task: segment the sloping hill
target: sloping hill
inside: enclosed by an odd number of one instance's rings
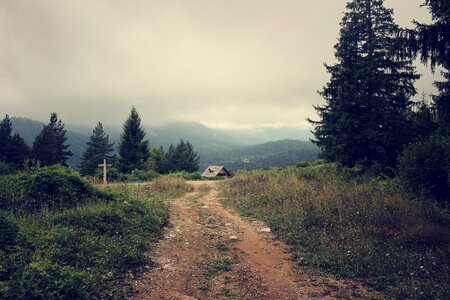
[[[315,160],[320,152],[319,148],[309,141],[289,140],[280,140],[257,145],[237,147],[218,152],[207,152],[202,159],[202,167],[208,164],[221,165],[225,165],[229,170],[234,171],[241,169],[264,169],[272,167],[281,167],[295,164],[300,161],[308,161]]]

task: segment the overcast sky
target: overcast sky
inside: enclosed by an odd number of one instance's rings
[[[50,112],[56,111],[66,123],[94,125],[98,120],[110,125],[123,123],[132,105],[136,106],[145,125],[177,120],[192,120],[214,127],[292,126],[306,127],[305,118],[316,116],[312,105],[323,102],[317,91],[329,80],[322,63],[334,63],[334,45],[337,41],[340,21],[347,0],[137,0],[129,1],[95,0],[71,1],[49,0],[0,0],[0,112],[47,121]],[[396,21],[402,26],[411,26],[411,20],[429,21],[428,10],[418,7],[424,0],[385,0],[386,7],[394,8]],[[432,77],[426,68],[420,66],[419,71],[426,73],[417,88],[431,92]]]

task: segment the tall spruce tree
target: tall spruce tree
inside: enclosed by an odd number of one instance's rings
[[[169,173],[177,171],[177,165],[176,160],[177,160],[175,152],[175,146],[172,144],[171,143],[166,153],[165,154],[165,162],[164,173]]]
[[[28,146],[20,135],[16,133],[12,136],[12,123],[8,115],[5,115],[4,119],[0,122],[0,161],[8,164],[14,168],[14,169],[18,169],[22,167],[25,159],[28,157],[30,150]]]
[[[186,151],[186,155],[188,163],[186,167],[186,171],[189,172],[197,172],[199,169],[200,159],[200,155],[196,152],[194,150],[192,144],[188,141],[186,141],[186,146],[187,150]]]
[[[437,65],[443,69],[442,74],[445,80],[434,82],[437,88],[439,93],[433,97],[433,107],[436,113],[438,125],[441,133],[446,135],[450,135],[450,0],[426,0],[424,5],[428,6],[430,12],[432,16],[432,24],[424,24],[416,22],[416,30],[406,30],[409,47],[402,48],[404,54],[406,50],[408,57],[416,57],[420,52],[420,58],[423,63],[430,63],[433,73]]]
[[[321,95],[327,100],[325,105],[315,107],[321,119],[317,121],[308,120],[315,126],[315,143],[322,148],[324,156],[330,160],[337,161],[346,166],[360,164],[365,167],[370,167],[377,163],[386,166],[395,166],[398,154],[409,139],[407,134],[409,126],[406,115],[411,104],[409,98],[416,93],[413,83],[418,77],[410,59],[399,59],[395,54],[396,39],[399,29],[392,19],[393,10],[384,8],[383,0],[353,0],[348,3],[342,20],[339,41],[335,48],[335,56],[338,61],[335,65],[325,65],[331,76],[330,82],[323,88]]]
[[[171,144],[165,156],[166,166],[166,170],[168,173],[172,172],[183,171],[190,172],[194,172],[198,171],[199,167],[199,155],[194,150],[192,146],[189,141],[184,141],[182,138],[179,143],[175,146]]]
[[[10,139],[12,131],[12,123],[7,113],[0,124],[0,160],[4,162],[7,162],[7,155],[9,139]]]
[[[199,156],[194,150],[192,145],[187,141],[181,140],[175,149],[176,157],[178,157],[177,166],[177,170],[182,171],[190,172],[194,172],[198,171],[199,167]]]
[[[46,166],[58,164],[65,166],[67,166],[66,162],[69,157],[74,154],[69,150],[70,144],[66,144],[67,139],[66,134],[62,120],[58,120],[57,113],[51,113],[49,123],[45,125],[39,135],[35,139],[33,143],[32,153],[32,157],[40,162],[41,166]]]
[[[153,170],[160,174],[164,174],[167,173],[166,168],[166,159],[164,150],[162,146],[153,149],[150,151],[150,155],[149,159],[148,168]]]
[[[102,163],[104,158],[109,162],[115,157],[111,154],[114,150],[113,144],[109,142],[109,137],[104,131],[102,123],[98,122],[91,135],[89,141],[86,142],[86,149],[82,155],[80,166],[80,173],[83,175],[94,175],[98,169],[98,164]]]
[[[123,126],[123,132],[118,147],[120,157],[119,160],[119,168],[122,173],[129,173],[136,169],[143,169],[146,162],[149,158],[149,147],[148,140],[144,140],[145,136],[145,132],[141,124],[141,120],[139,115],[135,108],[133,107],[128,118]]]

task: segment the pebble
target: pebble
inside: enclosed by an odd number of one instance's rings
[[[267,227],[265,228],[263,228],[258,231],[260,232],[271,232],[271,229]]]

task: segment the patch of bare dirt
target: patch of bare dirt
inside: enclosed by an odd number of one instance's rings
[[[289,248],[279,241],[275,241],[269,228],[262,222],[245,220],[224,208],[219,202],[216,182],[190,182],[195,187],[195,191],[170,202],[170,225],[165,231],[164,238],[153,253],[149,253],[157,264],[154,268],[133,284],[136,293],[131,299],[307,299],[311,298],[332,299],[342,298],[347,299],[363,298],[370,293],[360,285],[350,281],[337,280],[329,276],[318,276],[307,273],[290,260]]]

